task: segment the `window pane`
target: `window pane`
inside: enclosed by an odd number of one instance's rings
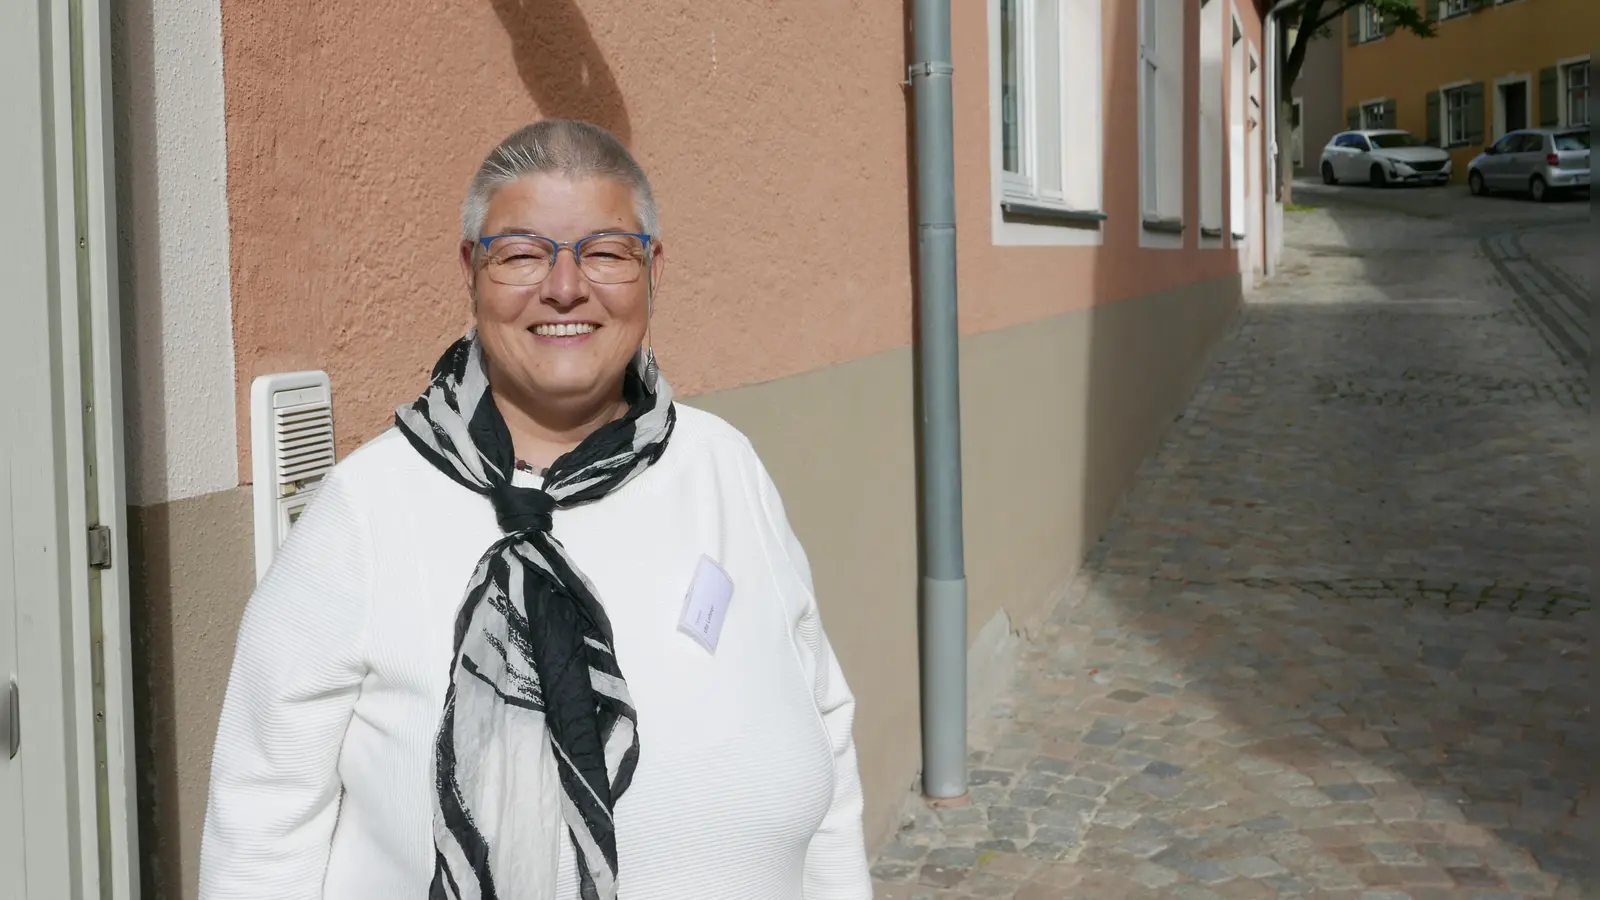
[[[1158,185],[1157,168],[1159,164],[1158,148],[1161,138],[1158,127],[1157,81],[1158,71],[1152,60],[1143,66],[1144,76],[1141,81],[1139,101],[1142,121],[1141,133],[1139,139],[1141,154],[1141,189],[1143,212],[1153,215],[1158,213]]]
[[[1000,0],[1001,24],[1001,97],[1003,168],[1008,172],[1021,174],[1020,80],[1018,0]]]
[[[1035,47],[1036,101],[1034,127],[1034,172],[1037,188],[1041,193],[1059,199],[1062,185],[1061,158],[1061,126],[1062,84],[1059,23],[1060,17],[1059,0],[1036,0],[1034,27]]]
[[[1589,103],[1590,63],[1579,63],[1568,67],[1566,71],[1567,99],[1567,125],[1582,125],[1590,122]]]

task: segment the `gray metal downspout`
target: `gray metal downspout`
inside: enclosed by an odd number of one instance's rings
[[[920,650],[923,793],[934,800],[959,800],[967,794],[966,749],[967,605],[963,534],[954,179],[950,1],[946,0],[912,0],[913,62],[908,71],[914,102],[916,201],[918,223],[920,432],[922,563],[920,619]]]

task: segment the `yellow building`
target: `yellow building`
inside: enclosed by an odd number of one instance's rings
[[[1433,24],[1437,36],[1425,39],[1394,27],[1369,7],[1355,7],[1346,14],[1346,43],[1343,54],[1342,95],[1349,128],[1399,127],[1453,152],[1455,179],[1465,179],[1466,163],[1505,132],[1527,127],[1582,125],[1589,123],[1590,53],[1600,29],[1600,0],[1416,0]]]

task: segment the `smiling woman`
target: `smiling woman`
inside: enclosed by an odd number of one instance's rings
[[[863,900],[870,897],[852,719],[855,703],[820,622],[809,566],[767,472],[746,438],[717,417],[676,404],[647,344],[653,296],[666,264],[653,196],[640,167],[612,134],[586,123],[552,119],[515,132],[487,156],[465,200],[459,262],[477,324],[442,354],[421,397],[396,411],[395,426],[334,467],[248,603],[217,738],[202,855],[201,898],[613,900],[617,897]]]

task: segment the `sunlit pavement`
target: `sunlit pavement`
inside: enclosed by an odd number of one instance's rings
[[[1580,447],[1589,394],[1583,372],[1539,312],[1539,303],[1577,303],[1588,283],[1576,237],[1588,205],[1471,198],[1460,188],[1384,191],[1304,185],[1293,199],[1319,208],[1285,215],[1289,245],[1278,277],[1252,296],[1190,402],[1067,596],[1028,648],[1014,684],[972,740],[972,805],[935,812],[912,802],[905,826],[875,862],[880,898],[1332,898],[1402,900],[1600,897],[1600,812],[1592,789],[1600,747],[1590,710],[1588,511]]]

